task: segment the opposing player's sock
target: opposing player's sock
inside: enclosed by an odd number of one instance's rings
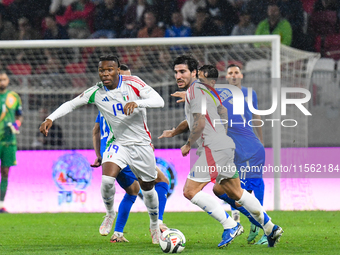
[[[119,232],[123,233],[124,228],[126,224],[131,208],[135,201],[137,197],[138,196],[132,195],[130,195],[126,193],[120,204],[118,209],[118,213],[115,228],[115,232]]]
[[[115,187],[114,183],[116,178],[110,176],[102,175],[101,192],[102,198],[106,209],[107,215],[111,215],[114,216],[114,214],[115,214],[113,205],[114,203]]]
[[[224,210],[222,206],[211,196],[208,194],[201,191],[200,190],[191,200],[191,202],[199,207],[206,212],[215,219],[221,223],[224,229],[229,229],[235,227],[237,224]]]
[[[151,190],[147,191],[142,190],[143,195],[143,199],[148,211],[150,219],[150,229],[158,229],[158,197],[157,193],[153,187]]]
[[[263,228],[266,235],[270,234],[274,226],[269,217],[264,210],[259,201],[245,190],[243,190],[243,193],[241,199],[236,203],[238,203],[244,207],[252,216],[258,223],[260,223]]]
[[[0,201],[2,201],[3,203],[7,190],[8,182],[8,178],[3,177],[1,178],[0,189]],[[1,209],[4,206],[0,206]]]
[[[248,218],[250,222],[259,227],[262,228],[261,224],[257,222],[247,210],[243,207],[237,207],[234,200],[228,197],[227,194],[225,194],[218,196],[218,197],[226,202],[234,208],[239,211]]]
[[[255,196],[259,201],[262,206],[263,206],[264,192],[265,186],[263,180],[264,179],[260,179],[262,180],[261,185],[260,185],[257,187],[253,189],[254,194]]]
[[[159,205],[159,213],[158,218],[159,220],[163,220],[163,216],[165,208],[165,207],[167,200],[167,195],[169,190],[169,186],[167,183],[163,182],[160,182],[155,184],[155,189],[158,195]]]

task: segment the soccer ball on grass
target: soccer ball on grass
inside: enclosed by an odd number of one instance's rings
[[[162,233],[160,238],[159,240],[160,246],[163,252],[166,253],[179,253],[183,251],[185,247],[186,241],[185,237],[182,232],[177,229],[168,229]]]

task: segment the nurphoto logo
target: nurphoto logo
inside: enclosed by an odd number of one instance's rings
[[[253,90],[250,86],[248,89],[248,95],[245,99],[243,92],[236,86],[228,84],[222,84],[223,88],[229,89],[232,95],[233,113],[239,115],[244,115],[244,110],[245,100],[246,100],[250,111],[254,114],[262,116],[266,116],[270,115],[275,112],[278,106],[278,89],[275,87],[272,88],[272,104],[270,109],[264,110],[255,109],[253,105]],[[312,115],[306,108],[303,104],[308,102],[311,98],[311,93],[307,89],[301,88],[294,88],[282,87],[280,91],[281,93],[281,115],[286,117],[287,113],[287,105],[294,105],[306,116],[310,116]],[[281,125],[285,127],[294,127],[298,124],[297,120],[293,119],[265,119],[264,121],[259,119],[252,119],[247,122],[243,117],[244,122],[233,122],[231,118],[229,125],[245,125],[247,124],[251,127],[258,127],[263,126],[265,122],[271,122],[273,128],[275,122],[281,122]],[[213,119],[213,125],[222,124],[228,124],[228,120],[224,119]],[[300,93],[306,96],[302,98],[288,98],[288,94],[292,93]],[[206,112],[207,107],[205,98],[203,98],[202,103],[202,109],[201,113],[204,115]]]

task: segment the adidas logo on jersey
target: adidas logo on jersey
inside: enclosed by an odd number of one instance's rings
[[[105,101],[108,102],[110,100],[106,97],[101,101]]]

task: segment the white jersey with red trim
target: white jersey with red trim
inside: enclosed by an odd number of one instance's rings
[[[146,145],[151,143],[151,135],[147,127],[146,110],[145,108],[155,108],[164,106],[164,101],[160,95],[152,88],[136,76],[125,76],[119,75],[119,82],[116,89],[109,90],[100,82],[85,91],[80,95],[72,100],[65,103],[61,106],[47,118],[52,120],[52,121],[65,115],[80,106],[87,104],[95,104],[104,117],[110,128],[110,133],[107,144],[109,144],[114,141],[118,142],[122,145],[130,145],[135,144]],[[124,105],[129,102],[135,102],[138,106],[131,115],[128,116],[124,114]]]
[[[192,131],[194,122],[193,113],[200,113],[205,116],[205,126],[201,136],[197,141],[199,147],[203,147],[207,146],[212,150],[219,150],[229,148],[235,148],[235,145],[232,139],[228,136],[227,136],[225,127],[221,124],[220,119],[221,119],[217,109],[218,106],[221,105],[220,101],[216,98],[214,96],[205,85],[197,81],[196,80],[189,88],[186,93],[185,106],[185,111],[186,119],[188,123],[190,131]]]

